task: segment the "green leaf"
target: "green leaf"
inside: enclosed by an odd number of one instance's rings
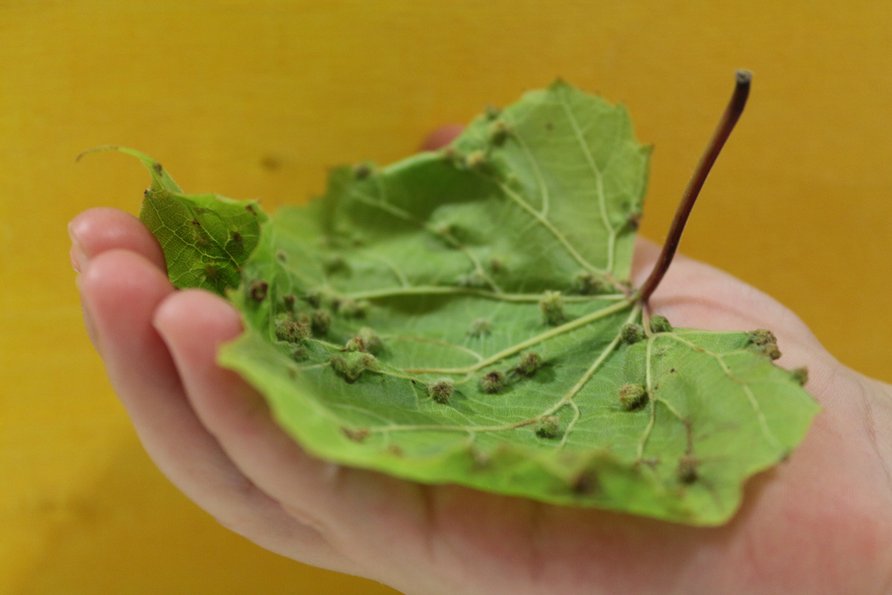
[[[179,288],[194,287],[206,289],[221,295],[240,284],[242,265],[258,244],[261,225],[267,218],[255,201],[239,201],[213,194],[185,194],[159,162],[144,154],[131,148],[115,146],[103,146],[92,151],[113,150],[135,157],[145,166],[151,176],[151,186],[145,190],[140,219],[158,239],[164,253],[168,274],[173,285]]]
[[[336,461],[428,483],[452,483],[564,505],[592,506],[698,525],[722,524],[738,509],[745,479],[781,461],[803,437],[818,407],[792,374],[771,363],[777,348],[770,333],[715,333],[674,328],[660,316],[647,329],[629,282],[634,237],[646,183],[649,150],[635,140],[626,110],[559,83],[531,93],[504,111],[481,116],[444,152],[423,153],[379,170],[367,165],[333,171],[327,195],[305,207],[286,208],[267,221],[245,217],[243,206],[184,195],[157,179],[147,200],[159,215],[155,229],[184,284],[206,285],[199,272],[209,258],[186,233],[196,207],[206,208],[201,228],[225,230],[244,220],[260,224],[260,241],[241,269],[242,285],[228,296],[243,313],[246,333],[221,351],[220,360],[264,393],[279,423],[310,453]]]

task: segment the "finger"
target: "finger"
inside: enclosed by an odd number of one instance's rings
[[[455,139],[463,131],[463,126],[459,125],[446,125],[436,129],[427,136],[422,143],[421,149],[426,150],[433,150],[441,148],[447,145]]]
[[[79,282],[85,306],[93,321],[111,382],[132,419],[144,447],[158,466],[183,492],[227,527],[275,551],[293,554],[296,545],[306,552],[320,552],[308,561],[325,564],[333,557],[315,530],[302,526],[289,517],[276,502],[261,492],[240,473],[198,421],[185,396],[175,368],[165,347],[151,323],[155,308],[174,291],[157,265],[136,254],[121,249],[104,252],[90,261]]]
[[[155,313],[154,325],[165,342],[181,375],[186,393],[199,419],[211,432],[239,466],[261,486],[272,486],[269,493],[287,493],[295,486],[299,492],[315,493],[326,488],[328,481],[336,472],[335,466],[308,456],[273,421],[263,398],[236,373],[222,368],[215,361],[221,344],[241,334],[241,322],[236,311],[222,299],[204,292],[188,290],[170,296]]]
[[[333,544],[369,570],[366,575],[381,579],[381,566],[368,563],[369,557],[390,555],[380,547],[381,533],[399,536],[400,543],[410,549],[412,543],[420,543],[424,523],[418,521],[424,516],[418,486],[375,473],[341,467],[308,455],[274,421],[262,397],[233,372],[219,367],[215,362],[219,344],[240,335],[241,323],[237,313],[222,299],[205,292],[185,291],[169,297],[156,313],[155,325],[166,342],[179,370],[190,401],[199,417],[235,463],[256,485],[299,515],[312,516]]]
[[[78,215],[69,224],[69,233],[72,239],[71,260],[76,271],[81,271],[89,260],[103,252],[113,249],[125,249],[140,255],[161,270],[166,270],[163,254],[160,247],[154,237],[138,219],[129,214],[119,210],[110,208],[92,208]]]

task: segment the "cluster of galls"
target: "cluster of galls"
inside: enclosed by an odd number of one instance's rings
[[[331,323],[331,316],[327,310],[315,309],[308,313],[295,314],[293,310],[293,296],[288,296],[292,299],[285,299],[286,304],[291,303],[291,308],[277,316],[275,320],[275,332],[277,339],[293,344],[294,348],[292,354],[298,362],[307,358],[306,340],[315,336],[324,336],[329,330]]]
[[[516,365],[509,369],[507,373],[497,370],[492,370],[486,373],[480,378],[479,385],[481,391],[488,394],[495,394],[503,391],[511,380],[523,378],[530,378],[534,376],[539,369],[543,366],[544,362],[541,356],[535,352],[527,352],[521,357]]]
[[[336,354],[331,356],[329,363],[334,371],[349,383],[355,382],[366,370],[375,370],[377,363],[377,358],[373,355],[369,353],[361,351],[347,351],[340,354]]]
[[[485,144],[480,148],[472,150],[464,154],[460,153],[452,145],[442,151],[443,157],[458,167],[478,171],[491,171],[490,152],[493,148],[497,148],[503,146],[512,134],[511,126],[500,118],[501,112],[488,111],[485,118],[490,122],[486,127],[486,137]]]
[[[611,287],[606,281],[592,273],[587,271],[577,273],[572,286],[573,292],[582,295],[594,295],[610,291]]]
[[[343,351],[353,352],[358,351],[374,354],[378,354],[383,348],[383,342],[373,329],[366,327],[362,327],[355,335],[346,342]]]
[[[332,323],[332,312],[322,307],[323,299],[320,293],[310,292],[302,297],[310,309],[298,313],[296,296],[291,294],[282,297],[282,306],[274,321],[275,338],[293,345],[292,355],[295,360],[302,361],[308,357],[307,340],[316,337],[322,337],[328,334]],[[330,360],[332,369],[350,382],[355,381],[366,370],[374,367],[375,361],[374,354],[382,348],[382,341],[371,329],[364,327],[344,345],[344,355],[335,355]],[[362,300],[338,299],[331,301],[331,308],[335,313],[348,318],[363,317],[368,309],[368,303]],[[253,281],[248,288],[248,295],[254,301],[261,302],[267,298],[269,287],[265,281]]]
[[[365,318],[370,308],[370,303],[365,300],[355,300],[347,298],[348,299],[338,299],[332,300],[332,307],[334,312],[346,318]]]
[[[331,323],[331,315],[327,310],[315,309],[310,312],[297,314],[292,311],[282,312],[276,317],[275,329],[277,338],[290,342],[299,342],[315,336],[324,336],[329,331]]]
[[[378,361],[375,355],[383,349],[383,343],[379,336],[370,328],[362,327],[357,333],[347,341],[339,354],[335,354],[330,357],[329,362],[333,370],[351,384],[359,379],[364,372],[376,369]]]

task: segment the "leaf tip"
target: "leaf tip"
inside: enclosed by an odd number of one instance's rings
[[[112,151],[117,151],[121,148],[119,146],[110,144],[101,145],[89,148],[82,151],[75,157],[75,162],[80,162],[83,157],[96,153]]]

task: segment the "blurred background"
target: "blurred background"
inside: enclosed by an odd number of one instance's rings
[[[138,148],[160,159],[187,191],[214,191],[238,198],[260,198],[267,210],[320,193],[329,166],[365,159],[386,163],[415,151],[424,135],[441,124],[466,122],[487,104],[504,104],[558,76],[629,107],[640,139],[655,145],[643,234],[661,241],[678,198],[731,90],[734,68],[747,67],[756,73],[750,105],[707,184],[681,245],[684,252],[718,266],[769,292],[800,314],[832,352],[851,367],[892,381],[886,339],[892,332],[889,304],[892,242],[892,5],[876,2],[712,2],[346,1],[0,1],[0,273],[6,284],[0,298],[0,593],[194,593],[392,593],[370,582],[312,569],[267,553],[226,531],[172,488],[146,458],[82,328],[64,225],[80,210],[101,204],[136,212],[148,178],[135,161],[109,153],[74,163],[79,151],[113,142]]]

